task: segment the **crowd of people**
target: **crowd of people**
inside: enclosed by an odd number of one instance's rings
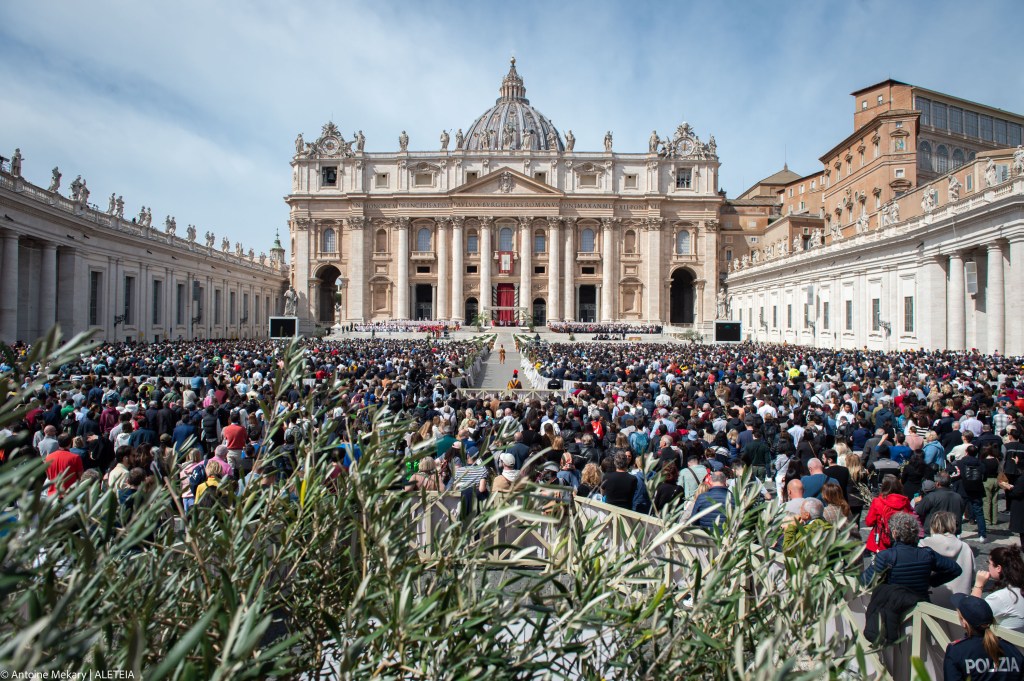
[[[443,333],[461,330],[461,323],[453,320],[387,320],[360,324],[353,324],[348,327],[352,330],[358,332],[389,333],[429,333],[439,337]]]
[[[609,336],[628,334],[661,334],[663,326],[654,324],[611,322],[602,323],[588,322],[565,321],[561,322],[549,321],[547,325],[548,331],[556,333],[584,333],[603,334]]]
[[[870,558],[863,577],[879,602],[872,611],[878,638],[893,636],[892,613],[924,599],[959,608],[969,639],[993,655],[990,624],[1024,631],[1024,558],[1017,544],[992,550],[986,570],[974,565],[976,550],[1002,522],[1001,503],[1009,515],[1007,531],[1024,536],[1024,371],[1018,359],[968,353],[839,351],[763,345],[711,346],[673,344],[531,344],[526,351],[543,377],[578,381],[571,393],[553,391],[547,399],[461,393],[457,386],[475,346],[472,342],[376,339],[302,342],[306,379],[275,401],[271,382],[282,369],[283,345],[262,340],[101,346],[66,366],[29,403],[25,419],[0,436],[27,443],[48,462],[50,477],[66,487],[86,478],[109,486],[130,509],[151,479],[166,476],[178,481],[188,506],[221,502],[221,481],[235,479],[232,490],[284,481],[298,463],[288,456],[298,442],[337,421],[345,421],[333,454],[339,474],[359,463],[361,439],[372,411],[383,409],[410,420],[395,454],[404,467],[406,490],[457,491],[469,505],[514,494],[530,481],[548,486],[553,506],[578,498],[596,499],[627,511],[676,519],[690,518],[711,533],[721,532],[737,485],[784,520],[774,548],[785,555],[813,542],[821,529],[834,527],[863,541]],[[259,398],[283,415],[289,426],[269,438]],[[299,409],[308,394],[316,405],[312,413]],[[965,523],[977,531],[964,540]]]

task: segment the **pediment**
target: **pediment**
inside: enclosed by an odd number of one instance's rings
[[[466,183],[450,191],[448,195],[455,196],[500,195],[518,196],[563,197],[564,193],[555,188],[508,167],[501,167],[483,176]]]

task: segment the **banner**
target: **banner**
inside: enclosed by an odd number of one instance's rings
[[[512,274],[513,252],[499,252],[499,274]]]

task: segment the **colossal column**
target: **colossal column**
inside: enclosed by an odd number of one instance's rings
[[[437,235],[438,275],[436,293],[437,304],[436,313],[436,319],[442,320],[450,318],[449,309],[450,296],[449,291],[449,276],[448,226],[450,222],[450,218],[443,218],[437,222]]]
[[[365,289],[366,276],[365,267],[365,232],[366,220],[361,215],[347,219],[350,230],[351,249],[350,270],[348,279],[347,314],[349,320],[356,322],[364,321]]]
[[[480,298],[478,308],[488,321],[491,319],[492,293],[491,288],[491,270],[493,259],[491,248],[491,232],[494,218],[486,217],[480,220]]]
[[[548,320],[556,320],[560,317],[559,272],[560,218],[554,217],[548,217],[548,224],[549,228],[547,241],[548,247],[548,282],[547,309]]]
[[[610,322],[614,320],[615,300],[617,296],[614,273],[616,244],[614,242],[614,220],[610,218],[601,218],[603,230],[602,237],[602,253],[603,257],[602,270],[601,322]]]
[[[1009,237],[1009,271],[1006,289],[1011,292],[1011,297],[1017,295],[1024,290],[1024,234],[1015,234]],[[1005,354],[1016,355],[1024,354],[1024,315],[1014,313],[1007,315],[1006,343]]]
[[[463,228],[464,218],[456,215],[452,220],[452,284],[451,307],[450,311],[452,320],[461,321],[470,324],[474,320],[463,320],[464,306],[464,275],[465,271],[464,260]]]
[[[647,218],[648,242],[649,255],[647,259],[648,265],[647,279],[646,283],[648,308],[646,315],[649,320],[656,322],[661,321],[661,299],[662,285],[661,262],[661,232],[662,218]]]
[[[43,246],[40,270],[38,321],[40,335],[47,333],[56,322],[57,263],[56,243],[46,241]],[[143,305],[139,308],[150,312],[146,317],[151,317],[150,305]],[[145,318],[139,321],[140,329],[149,320]],[[144,290],[142,285],[139,290]],[[69,290],[68,295],[72,294]]]
[[[947,307],[949,312],[948,321],[947,337],[950,350],[956,351],[965,349],[966,339],[965,314],[965,297],[964,262],[961,253],[954,253],[949,255],[949,281]]]
[[[576,288],[575,277],[575,268],[576,256],[574,240],[577,218],[567,218],[566,225],[564,267],[563,277],[564,283],[564,309],[563,320],[572,322],[575,318]]]
[[[946,262],[946,256],[934,256],[925,259],[922,266],[926,289],[930,294],[920,301],[920,310],[924,313],[917,317],[919,331],[918,335],[922,340],[922,344],[929,348],[941,350],[947,348],[947,293],[946,288],[947,284],[945,268]],[[927,334],[921,333],[927,328]]]
[[[526,314],[532,314],[532,245],[531,241],[532,217],[520,217],[520,254],[520,296],[519,305],[526,310]],[[519,311],[516,316],[519,320]]]
[[[993,353],[997,351],[1005,354],[1006,350],[1004,342],[1005,330],[1005,309],[1004,268],[1001,243],[997,241],[987,244],[987,251],[986,313],[988,344],[988,352]]]
[[[409,227],[410,219],[405,217],[395,219],[394,224],[398,232],[398,254],[396,262],[397,270],[397,286],[396,305],[392,316],[397,319],[410,319],[409,308]]]
[[[4,231],[2,235],[3,247],[2,273],[0,273],[0,340],[11,343],[17,340],[18,328],[17,314],[19,297],[18,284],[19,258],[19,239],[18,234],[10,231]]]

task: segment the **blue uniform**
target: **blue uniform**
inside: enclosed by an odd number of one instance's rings
[[[1015,681],[1024,679],[1024,655],[1010,644],[1000,639],[999,643],[1004,655],[994,663],[985,650],[982,636],[973,636],[948,644],[944,661],[944,681],[959,681],[969,679],[973,681]]]

